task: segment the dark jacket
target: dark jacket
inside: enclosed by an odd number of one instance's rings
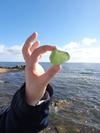
[[[25,83],[15,94],[12,100],[11,104],[0,116],[0,133],[37,133],[46,127],[47,127],[48,123],[48,116],[50,100],[46,100],[46,101],[39,105],[33,106],[31,106],[26,103],[25,96]],[[53,94],[53,91],[50,85],[48,85],[46,91],[46,92],[43,98],[41,99],[46,99],[48,93],[51,98]]]

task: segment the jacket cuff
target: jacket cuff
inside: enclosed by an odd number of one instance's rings
[[[34,119],[33,118],[38,120],[43,118],[44,115],[48,115],[50,101],[53,94],[53,90],[51,86],[48,84],[46,91],[47,91],[50,97],[50,99],[48,100],[43,100],[45,101],[40,104],[35,106],[33,106],[29,105],[26,101],[25,94],[25,82],[22,87],[16,92],[12,100],[11,106],[12,108],[15,112],[18,117],[22,119],[22,117],[30,118]],[[47,94],[45,94],[42,99],[44,99],[46,95]]]

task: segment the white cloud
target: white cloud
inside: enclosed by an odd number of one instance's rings
[[[22,45],[17,45],[9,46],[9,47],[5,45],[0,45],[0,61],[16,61],[14,62],[19,61],[23,61],[22,52],[21,53]]]
[[[67,49],[65,50],[70,49],[74,49],[79,47],[78,43],[76,42],[72,42],[68,43],[68,44],[63,46],[63,49]]]
[[[1,55],[4,51],[5,47],[4,45],[0,45],[0,53]]]
[[[91,46],[91,45],[96,43],[96,38],[90,38],[84,37],[86,38],[83,38],[81,42],[82,42],[82,44],[87,46]]]
[[[20,54],[21,52],[22,46],[20,45],[14,45],[12,46],[8,48],[7,47],[7,52],[16,54]]]
[[[100,46],[98,46],[96,42],[97,42],[96,39],[97,38],[84,38],[78,42],[71,42],[67,44],[63,45],[63,50],[67,51],[67,53],[68,51],[71,57],[69,62],[99,62],[100,64]]]
[[[71,50],[67,51],[69,52],[71,56],[71,60],[69,61],[74,62],[99,62],[100,64],[100,47],[98,47],[92,48],[94,47],[90,48],[84,48],[86,47],[82,48],[79,48],[75,50]]]

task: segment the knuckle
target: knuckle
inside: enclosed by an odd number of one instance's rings
[[[45,45],[43,46],[42,47],[42,48],[44,52],[49,50],[51,47],[49,45]]]
[[[47,50],[47,45],[46,45],[41,48],[45,51]]]

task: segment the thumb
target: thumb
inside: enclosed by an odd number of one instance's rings
[[[47,82],[58,72],[60,71],[60,65],[55,65],[53,66],[46,71],[43,76],[44,76],[44,80]]]

